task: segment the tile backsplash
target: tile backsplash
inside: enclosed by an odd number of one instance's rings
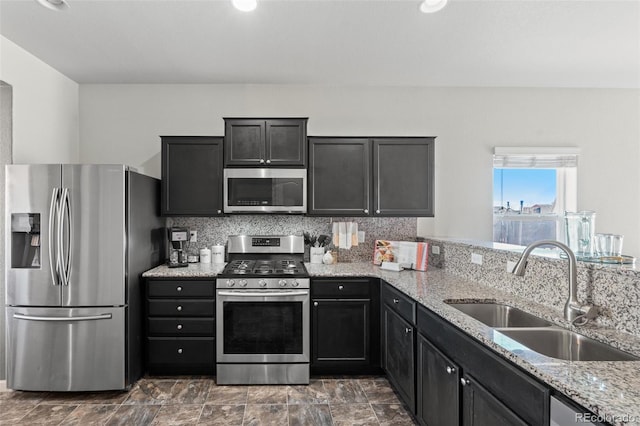
[[[430,267],[436,266],[443,267],[448,273],[470,279],[534,301],[554,310],[562,312],[569,293],[567,260],[536,255],[529,257],[525,277],[519,277],[507,271],[507,261],[516,262],[520,256],[519,251],[497,249],[475,244],[428,238],[428,242],[441,248],[439,255],[430,254]],[[596,320],[597,324],[640,336],[640,271],[633,266],[621,265],[604,265],[582,262],[578,262],[577,275],[578,287],[577,298],[582,303],[591,303],[599,308],[599,314]],[[483,257],[482,266],[471,262],[471,253],[479,254]]]
[[[371,261],[374,247],[374,240],[381,239],[415,241],[417,232],[417,218],[395,217],[380,218],[376,217],[313,217],[297,215],[232,215],[218,218],[178,217],[167,219],[167,226],[176,226],[185,227],[198,231],[198,242],[192,245],[198,248],[219,244],[225,244],[229,235],[247,234],[252,235],[300,235],[304,232],[317,236],[322,234],[331,235],[333,222],[357,222],[359,231],[365,231],[365,242],[348,250],[344,249],[338,249],[338,262],[352,262]],[[329,248],[334,249],[333,244]]]

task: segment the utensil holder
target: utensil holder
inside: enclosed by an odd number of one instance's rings
[[[315,264],[322,264],[323,262],[324,251],[324,247],[310,247],[310,263]]]

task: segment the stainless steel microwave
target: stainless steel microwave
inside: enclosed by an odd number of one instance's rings
[[[255,168],[235,168],[233,169],[224,169],[224,187],[223,192],[225,213],[307,213],[307,169],[277,169]]]

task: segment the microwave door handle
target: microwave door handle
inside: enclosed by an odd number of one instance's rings
[[[302,291],[280,292],[243,292],[223,291],[219,291],[218,296],[248,297],[278,297],[301,296],[305,296],[309,294],[308,291]]]
[[[50,206],[49,215],[48,245],[50,270],[52,281],[54,286],[58,285],[58,260],[56,247],[57,245],[57,220],[58,204],[59,188],[53,188]],[[53,261],[55,256],[55,262]]]

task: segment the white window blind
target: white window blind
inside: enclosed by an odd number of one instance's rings
[[[494,147],[493,164],[494,168],[576,168],[578,160],[579,148],[569,147]]]

